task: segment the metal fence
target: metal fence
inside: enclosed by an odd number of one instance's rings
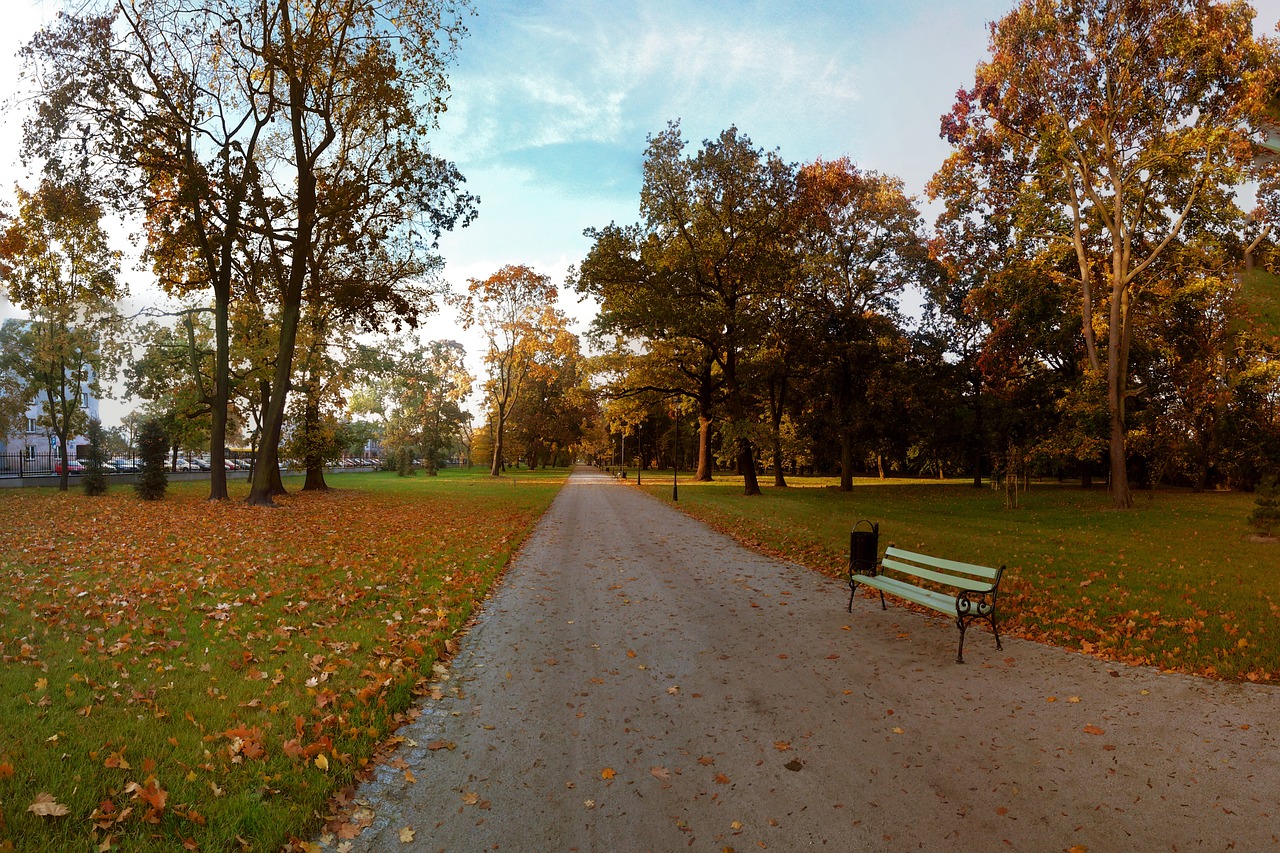
[[[45,477],[56,476],[60,473],[61,455],[46,451],[32,454],[23,450],[0,454],[0,479]],[[206,472],[210,469],[207,457],[182,455],[174,466],[168,458],[166,467],[175,472]],[[376,457],[345,457],[325,465],[330,468],[379,469],[382,461]],[[122,457],[124,464],[118,468],[110,463],[104,463],[104,474],[126,473],[134,473],[141,464],[137,459]],[[251,454],[229,451],[226,458],[240,470],[248,469],[253,459]],[[82,475],[84,462],[73,457],[70,461],[69,469],[71,476]],[[293,470],[300,470],[302,465],[289,461],[282,461],[281,466]]]

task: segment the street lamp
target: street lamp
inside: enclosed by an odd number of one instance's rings
[[[677,404],[674,409],[675,433],[675,452],[673,462],[673,487],[672,498],[673,502],[678,502],[678,466],[680,459],[679,425],[678,416],[679,408],[677,399]]]
[[[643,464],[643,459],[641,447],[641,424],[637,423],[637,485],[641,485],[641,475]]]

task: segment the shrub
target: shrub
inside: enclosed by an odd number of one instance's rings
[[[396,450],[396,468],[398,476],[416,476],[416,470],[413,464],[413,455],[412,448],[408,446],[402,446]]]
[[[103,434],[101,422],[96,417],[89,420],[87,432],[89,443],[88,457],[85,461],[86,468],[82,483],[85,495],[90,496],[104,495],[108,487],[104,472],[103,447]]]
[[[1280,524],[1280,479],[1273,475],[1263,480],[1262,484],[1256,490],[1255,508],[1248,518],[1248,523],[1261,532],[1264,536],[1270,536],[1273,528]]]
[[[136,487],[137,494],[144,500],[159,500],[164,498],[167,488],[166,458],[168,446],[168,438],[161,424],[156,420],[148,420],[142,424],[138,438],[141,466]]]

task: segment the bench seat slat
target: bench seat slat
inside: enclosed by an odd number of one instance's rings
[[[906,563],[887,556],[881,561],[884,568],[901,572],[949,586],[974,591],[988,591],[992,589],[992,584],[987,581],[946,574]]]
[[[955,597],[925,589],[888,577],[881,575],[873,577],[859,577],[858,582],[949,615],[954,615],[956,611]]]
[[[998,570],[994,568],[944,559],[908,551],[890,546],[885,553],[885,557],[897,557],[924,565],[951,571],[992,579],[997,576]]]

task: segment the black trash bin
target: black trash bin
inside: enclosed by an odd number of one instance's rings
[[[878,558],[878,539],[879,525],[868,520],[861,520],[856,522],[850,534],[849,580],[851,593],[850,598],[850,610],[852,605],[854,591],[856,584],[855,578],[857,574],[875,575]],[[868,529],[858,529],[865,524]]]

